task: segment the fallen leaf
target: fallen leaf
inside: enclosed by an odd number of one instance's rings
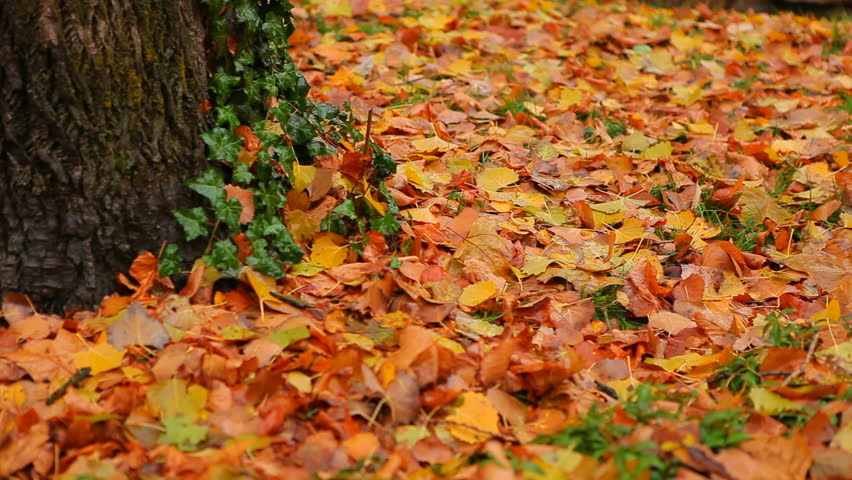
[[[170,341],[170,337],[164,326],[156,319],[148,315],[147,310],[138,301],[134,301],[123,314],[116,318],[108,329],[109,341],[117,350],[123,350],[129,345],[147,346],[159,349],[163,347]]]
[[[462,404],[445,418],[449,422],[448,431],[457,439],[467,443],[478,443],[486,440],[495,434],[499,434],[498,422],[499,418],[497,411],[493,406],[487,396],[474,392],[464,392],[460,397]]]

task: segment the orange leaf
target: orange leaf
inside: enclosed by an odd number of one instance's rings
[[[255,213],[254,194],[251,190],[244,189],[240,187],[228,184],[224,186],[227,200],[236,199],[240,204],[242,208],[239,219],[240,223],[247,224],[253,219]]]

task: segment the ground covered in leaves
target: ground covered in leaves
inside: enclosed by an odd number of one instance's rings
[[[279,282],[246,267],[239,280],[217,280],[217,272],[198,262],[181,286],[159,276],[156,255],[141,255],[121,282],[126,286],[93,312],[71,311],[64,318],[37,313],[24,297],[9,295],[4,300],[0,348],[0,476],[109,479],[128,478],[401,478],[514,479],[605,478],[758,479],[849,478],[852,474],[852,348],[850,311],[852,228],[850,153],[852,137],[852,25],[847,21],[695,9],[661,10],[641,5],[497,1],[323,0],[299,5],[292,54],[313,87],[314,98],[349,108],[363,130],[396,159],[399,171],[386,182],[403,218],[402,231],[390,242],[373,230],[348,239],[328,231],[329,222],[352,214],[346,195],[364,169],[362,144],[297,169],[283,220],[308,255]],[[368,188],[363,193],[380,213],[394,207]],[[247,215],[253,200],[236,195]]]

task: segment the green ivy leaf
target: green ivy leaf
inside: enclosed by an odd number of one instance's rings
[[[288,48],[289,46],[288,40],[289,34],[284,21],[280,16],[273,13],[267,14],[267,16],[261,27],[262,32],[273,44],[278,45],[283,48]]]
[[[254,175],[250,171],[248,165],[244,163],[238,163],[235,168],[233,172],[232,179],[234,183],[248,184],[254,180]]]
[[[178,246],[170,243],[165,247],[162,257],[159,261],[158,266],[159,275],[161,278],[170,276],[180,272],[180,264],[182,260],[181,256],[179,254]]]
[[[239,152],[242,148],[243,138],[233,133],[227,129],[219,127],[212,130],[201,135],[202,140],[206,143],[209,149],[209,156],[211,159],[218,160],[230,163],[235,163],[238,157]]]
[[[302,117],[298,115],[292,115],[284,128],[284,129],[291,138],[294,144],[298,144],[301,145],[306,144],[314,138],[315,134],[314,128]]]
[[[192,451],[197,449],[199,444],[206,439],[208,431],[208,425],[196,425],[195,422],[184,416],[162,418],[161,422],[165,428],[165,432],[157,438],[160,443],[177,446],[181,451]]]
[[[257,10],[258,8],[257,3],[250,0],[243,0],[238,2],[234,9],[237,20],[245,25],[249,31],[254,32],[261,24],[261,19],[258,14]]]
[[[396,173],[397,169],[397,165],[391,155],[386,152],[373,142],[370,143],[373,145],[372,163],[372,167],[374,170],[376,179],[381,180],[388,176]]]
[[[337,154],[337,150],[331,147],[325,143],[320,141],[315,141],[310,142],[307,146],[309,155],[314,158],[320,156]]]
[[[214,207],[218,207],[225,202],[226,194],[224,188],[224,179],[222,173],[218,170],[214,168],[208,168],[199,176],[189,181],[187,185],[193,190],[207,198]]]
[[[256,270],[262,273],[273,276],[277,279],[283,277],[284,273],[282,269],[281,262],[269,254],[268,243],[265,239],[258,239],[252,242],[252,255],[246,259],[246,264],[254,266]]]
[[[227,74],[223,72],[217,72],[213,77],[210,88],[217,95],[218,103],[221,104],[225,104],[224,100],[229,97],[234,86],[240,82],[240,77]]]
[[[310,337],[310,333],[307,327],[303,326],[272,332],[268,336],[269,340],[277,344],[283,348],[287,348],[291,344],[303,339],[306,339]]]
[[[211,252],[203,256],[206,263],[217,268],[223,272],[230,275],[237,275],[241,265],[238,256],[238,251],[236,245],[229,239],[224,239],[215,243]]]
[[[334,208],[332,212],[345,217],[355,220],[357,220],[357,215],[355,207],[355,203],[350,199],[346,199]]]
[[[234,232],[240,232],[240,222],[239,218],[242,211],[242,206],[237,199],[232,198],[229,201],[223,202],[216,208],[216,218],[223,222]]]
[[[371,228],[378,231],[383,235],[388,236],[397,234],[400,230],[400,223],[396,217],[397,216],[388,211],[384,216],[372,218],[370,221]]]
[[[332,119],[338,117],[341,113],[339,109],[333,105],[328,103],[316,102],[312,104],[312,112],[316,117],[319,121],[323,121]]]
[[[244,72],[248,71],[254,63],[255,59],[253,53],[248,49],[242,49],[239,53],[234,60],[234,69],[238,72]]]
[[[270,182],[268,183],[261,184],[259,190],[255,190],[255,204],[258,208],[263,207],[265,215],[269,218],[276,218],[278,209],[283,207],[286,203],[286,199],[282,193],[279,186]]]
[[[277,119],[280,123],[285,124],[287,123],[292,113],[291,109],[287,103],[283,103],[276,107],[269,109],[269,114]]]
[[[216,111],[217,113],[217,125],[222,126],[227,125],[228,129],[232,131],[239,127],[240,123],[238,116],[233,105],[223,105],[217,107]]]
[[[385,199],[388,203],[388,213],[393,214],[399,214],[399,208],[397,203],[393,196],[389,192],[384,182],[379,182],[379,190],[382,194]]]
[[[173,213],[179,224],[183,227],[187,242],[199,237],[208,236],[208,231],[206,225],[208,221],[207,215],[203,208],[197,206],[196,208],[181,210],[174,210]]]
[[[280,257],[283,261],[292,264],[299,263],[305,253],[303,249],[298,246],[295,242],[290,234],[290,232],[285,229],[282,234],[275,238],[275,246],[278,248]]]

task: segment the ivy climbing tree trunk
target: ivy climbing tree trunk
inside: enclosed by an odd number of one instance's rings
[[[198,136],[208,128],[198,106],[207,96],[203,7],[190,0],[1,0],[0,7],[0,223],[0,290],[27,293],[42,308],[55,310],[62,306],[92,306],[115,287],[115,273],[126,269],[131,259],[142,250],[157,251],[164,240],[180,240],[183,236],[170,211],[194,203],[184,182],[205,166],[204,144]]]

